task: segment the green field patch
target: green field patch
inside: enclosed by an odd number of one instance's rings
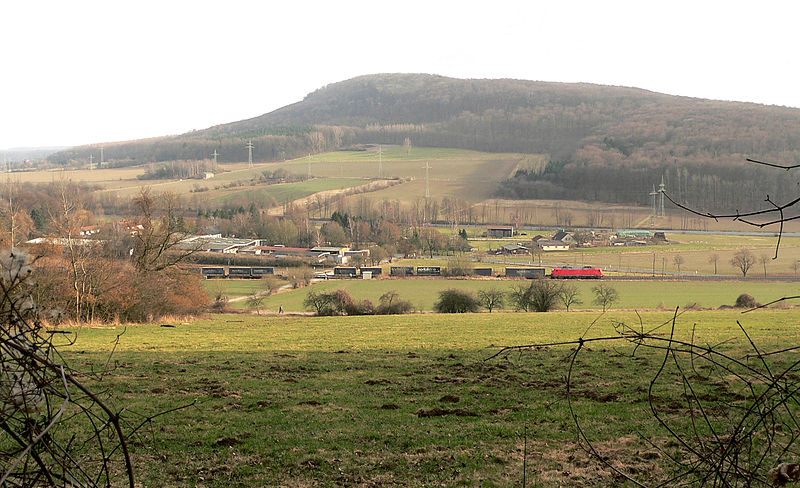
[[[618,292],[620,300],[612,307],[624,309],[648,309],[681,307],[691,305],[707,308],[716,308],[722,305],[733,305],[740,294],[747,293],[763,303],[788,295],[800,295],[800,284],[769,282],[714,281],[710,282],[690,281],[616,281],[602,280],[606,284],[614,287]],[[469,291],[475,293],[483,289],[494,288],[509,291],[515,286],[526,286],[530,281],[503,279],[479,280],[423,278],[396,278],[375,280],[330,280],[304,288],[281,293],[265,298],[262,308],[276,311],[280,305],[287,311],[304,311],[302,302],[310,291],[323,292],[345,288],[356,300],[368,299],[377,304],[380,296],[391,289],[397,291],[402,299],[411,301],[417,310],[431,311],[440,291],[451,288]],[[566,281],[578,287],[583,304],[573,305],[573,309],[594,309],[592,288],[599,283],[591,280]],[[496,274],[504,272],[504,268],[493,265]],[[507,302],[505,308],[512,306]]]
[[[316,178],[300,182],[269,185],[231,191],[219,196],[210,198],[211,203],[218,205],[224,205],[234,201],[252,201],[257,202],[262,201],[266,198],[272,198],[279,203],[289,202],[323,191],[344,189],[364,184],[368,182],[358,178]]]
[[[577,446],[574,423],[566,402],[566,376],[574,346],[550,347],[486,361],[502,345],[540,343],[616,335],[620,322],[651,327],[671,322],[672,311],[641,313],[511,313],[382,317],[261,317],[241,315],[216,315],[188,324],[128,326],[117,345],[112,364],[117,365],[95,386],[111,392],[128,415],[148,415],[194,402],[192,406],[155,419],[131,445],[137,480],[143,486],[521,486],[523,430],[527,428],[527,479],[531,486],[618,486],[620,481]],[[572,405],[586,432],[609,459],[635,469],[643,481],[666,481],[670,464],[657,456],[645,456],[653,443],[673,455],[676,447],[648,413],[648,385],[661,364],[664,353],[618,342],[588,344],[573,366]],[[726,353],[739,356],[750,350],[735,320],[741,320],[755,342],[767,352],[800,340],[797,310],[764,310],[743,316],[735,311],[688,312],[678,317],[674,338],[721,345]],[[75,367],[104,369],[120,329],[73,329],[78,340],[64,352]],[[669,398],[680,400],[684,386],[677,377],[666,378],[654,390],[667,410],[664,416],[682,432],[691,432],[689,410]],[[699,378],[693,379],[696,395],[739,405],[739,393],[702,364],[695,364]]]

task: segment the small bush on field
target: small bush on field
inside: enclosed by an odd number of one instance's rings
[[[380,302],[375,312],[379,315],[386,315],[403,314],[411,312],[413,310],[413,306],[410,301],[399,299],[398,293],[394,290],[389,290],[380,297]]]
[[[376,309],[373,303],[367,299],[356,303],[346,290],[340,289],[328,293],[318,293],[313,291],[308,294],[303,302],[304,307],[314,310],[319,316],[352,315],[371,315],[376,313]]]
[[[561,288],[561,284],[554,281],[543,279],[534,279],[529,286],[520,285],[514,286],[508,296],[510,302],[516,310],[527,311],[546,312],[556,308],[559,299],[559,295]]]
[[[737,308],[755,308],[761,305],[756,301],[754,297],[746,293],[745,293],[738,296],[734,306]]]
[[[364,300],[360,302],[356,302],[352,301],[346,305],[344,310],[347,315],[373,315],[376,313],[376,309],[374,305],[370,300]]]
[[[439,292],[439,300],[435,303],[434,308],[438,313],[458,313],[477,312],[480,307],[480,303],[471,293],[460,290],[452,289],[449,289]]]

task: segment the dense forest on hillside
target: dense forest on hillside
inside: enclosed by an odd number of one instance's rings
[[[557,165],[540,174],[529,174],[524,171],[498,189],[498,196],[514,198],[564,198],[647,204],[649,190],[664,176],[669,191],[688,203],[728,208],[741,207],[755,195],[762,199],[766,190],[779,199],[788,197],[795,187],[778,174],[742,164],[750,156],[792,164],[800,162],[800,109],[670,96],[633,88],[510,80],[463,80],[430,75],[392,74],[364,76],[320,88],[302,101],[258,117],[176,136],[104,145],[108,165],[117,166],[146,162],[208,159],[216,149],[220,162],[247,161],[246,141],[252,138],[256,161],[282,160],[363,143],[402,144],[407,137],[414,146],[463,148],[483,151],[545,154]],[[59,152],[48,159],[55,164],[64,165],[85,160],[96,148],[86,146]]]

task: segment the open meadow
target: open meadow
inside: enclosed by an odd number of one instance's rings
[[[666,456],[688,456],[651,415],[651,406],[682,436],[693,432],[683,382],[670,367],[659,373],[665,353],[619,340],[620,323],[649,329],[666,323],[654,332],[667,338],[673,312],[607,313],[570,312],[336,317],[217,315],[188,323],[119,326],[115,328],[68,328],[78,336],[74,344],[63,349],[66,358],[75,368],[104,370],[117,336],[121,334],[110,364],[115,366],[96,386],[109,391],[131,421],[183,405],[194,404],[153,420],[134,439],[131,450],[141,486],[292,486],[522,486],[524,464],[528,486],[626,486],[619,478],[580,448],[570,405],[594,448],[621,471],[644,482],[665,482],[675,469]],[[795,310],[762,310],[744,315],[735,311],[687,311],[677,318],[674,339],[714,345],[718,351],[738,357],[752,350],[735,321],[739,320],[762,352],[796,345],[800,339],[800,313]],[[715,367],[697,361],[692,386],[712,417],[742,412],[749,401],[734,376],[719,375]],[[545,347],[489,359],[501,346],[574,340],[582,336],[587,339],[609,336],[619,339],[587,343],[573,360],[576,345]],[[775,372],[800,357],[797,351],[767,358]],[[771,454],[757,470],[766,471],[776,460]],[[782,442],[792,433],[775,431],[773,441]],[[571,389],[568,397],[565,379],[571,368]],[[720,433],[730,419],[719,424]]]

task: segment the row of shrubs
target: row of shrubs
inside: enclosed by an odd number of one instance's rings
[[[439,292],[439,298],[433,308],[439,313],[472,313],[484,308],[491,312],[494,308],[501,309],[506,304],[511,306],[514,310],[523,311],[545,312],[562,306],[568,310],[573,305],[583,303],[579,296],[578,289],[574,284],[542,279],[535,279],[528,285],[516,285],[508,292],[493,288],[478,291],[477,296],[467,291],[455,289],[449,289]],[[593,303],[605,309],[618,300],[618,294],[614,288],[605,284],[601,284],[592,288],[594,296]]]
[[[369,300],[355,301],[345,289],[338,289],[327,293],[309,292],[303,303],[306,308],[314,310],[320,316],[353,315],[389,315],[410,313],[413,309],[413,305],[408,301],[400,299],[398,293],[392,290],[385,293],[380,297],[377,307]]]

